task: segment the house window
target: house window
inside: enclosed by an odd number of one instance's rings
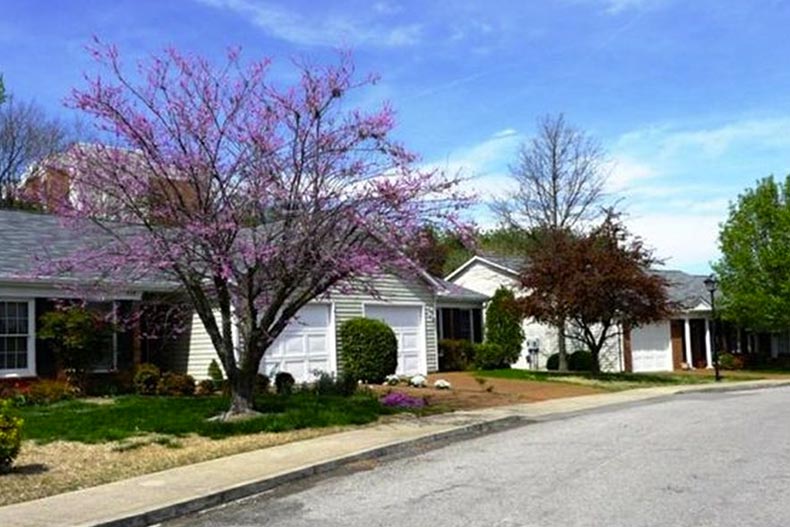
[[[117,332],[115,327],[117,323],[117,305],[113,302],[89,302],[86,306],[87,309],[95,314],[98,320],[102,321],[101,328],[97,327],[99,341],[100,355],[93,367],[94,372],[114,371],[117,367]]]
[[[7,375],[28,375],[33,374],[34,346],[33,312],[33,301],[26,301],[0,300],[0,376]]]
[[[483,333],[482,326],[482,310],[478,308],[440,308],[439,319],[440,317],[439,332],[439,336],[440,340],[446,339],[459,340],[466,340],[477,343],[482,342]]]

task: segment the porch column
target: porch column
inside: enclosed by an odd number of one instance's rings
[[[690,319],[685,317],[684,322],[684,343],[685,361],[689,369],[693,369],[692,353],[691,346],[691,334]]]
[[[705,321],[705,338],[706,360],[706,367],[709,369],[713,367],[712,354],[711,336],[710,325],[710,320],[706,318]]]

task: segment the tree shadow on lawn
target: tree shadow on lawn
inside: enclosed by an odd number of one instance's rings
[[[23,476],[30,476],[42,474],[47,472],[51,469],[48,466],[40,463],[28,463],[30,464],[12,466],[8,474],[11,474]]]

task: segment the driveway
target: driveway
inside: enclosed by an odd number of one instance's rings
[[[790,524],[790,387],[752,391],[676,396],[668,400],[540,423],[459,443],[411,457],[399,459],[353,473],[313,482],[308,486],[246,500],[201,515],[170,522],[168,526],[377,526],[381,525],[448,526],[783,526]]]

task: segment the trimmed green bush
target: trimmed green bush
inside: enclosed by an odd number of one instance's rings
[[[474,346],[470,341],[464,340],[444,339],[438,342],[439,358],[439,371],[461,371],[465,370],[473,363],[474,353]]]
[[[292,374],[285,372],[278,372],[275,377],[275,387],[277,395],[289,395],[293,392],[293,388],[295,384],[295,380]]]
[[[394,374],[397,368],[397,339],[392,329],[381,321],[364,318],[354,318],[343,323],[340,328],[340,339],[342,347],[343,373],[355,382],[360,380],[370,383],[382,383],[388,375]]]
[[[485,342],[474,346],[474,363],[476,368],[482,370],[504,369],[509,368],[512,362],[510,354],[506,352],[500,345],[489,342]]]
[[[267,375],[258,373],[256,376],[255,391],[256,395],[263,395],[268,393],[271,384],[271,380]]]
[[[560,354],[556,353],[549,356],[546,363],[546,369],[552,371],[557,371],[559,368],[559,355]]]
[[[728,370],[740,370],[744,368],[744,361],[742,357],[728,352],[724,352],[719,354],[719,365],[721,369]]]
[[[509,365],[516,362],[520,357],[525,336],[522,327],[522,316],[516,302],[513,292],[505,287],[500,287],[494,294],[486,311],[485,328],[485,341],[497,345],[501,348],[503,363]]]
[[[224,380],[223,372],[218,363],[216,359],[212,359],[209,365],[207,374],[214,384],[215,389],[221,388]]]
[[[12,401],[8,400],[0,400],[0,474],[9,471],[21,448],[21,432],[24,421],[15,415]]]
[[[577,350],[568,356],[568,369],[572,371],[587,372],[592,371],[593,363],[592,355],[589,351],[583,350]]]
[[[143,395],[153,395],[157,393],[157,388],[160,380],[161,374],[160,370],[156,365],[148,363],[141,363],[137,368],[134,376],[133,383],[136,393]]]
[[[329,396],[334,395],[346,397],[352,396],[356,393],[358,386],[357,381],[350,377],[342,374],[336,377],[326,372],[321,372],[318,378],[312,387],[313,391],[320,396]]]

